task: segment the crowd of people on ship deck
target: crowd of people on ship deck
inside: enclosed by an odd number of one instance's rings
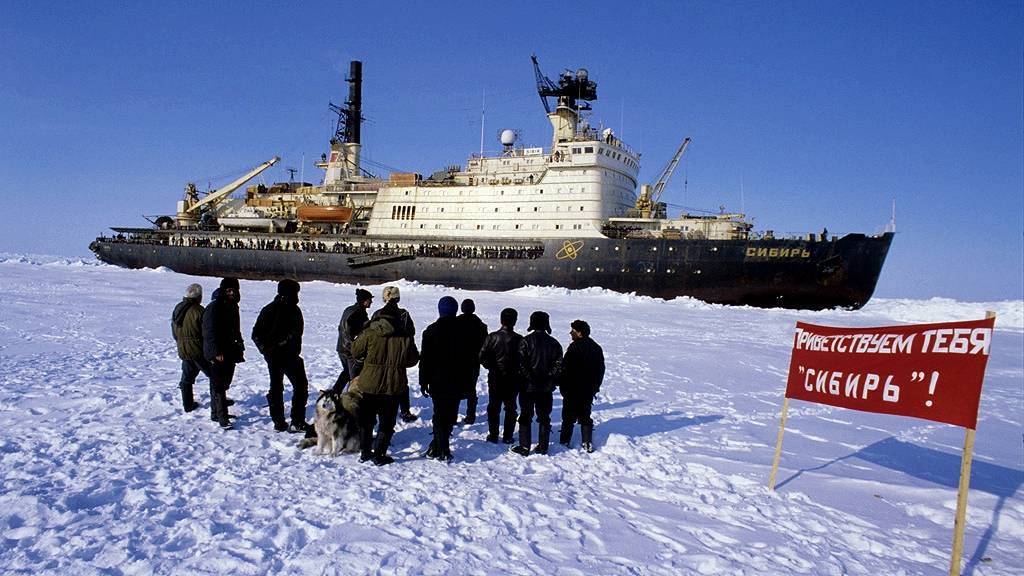
[[[429,243],[409,244],[389,242],[355,242],[299,240],[283,240],[276,238],[246,237],[233,238],[175,234],[168,236],[134,235],[118,234],[108,240],[121,243],[154,244],[181,247],[191,247],[237,249],[366,255],[466,258],[505,259],[535,259],[543,255],[545,249],[540,245],[471,245],[447,243]]]

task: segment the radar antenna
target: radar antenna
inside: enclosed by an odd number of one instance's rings
[[[588,79],[588,71],[582,67],[574,73],[569,70],[563,71],[557,84],[544,75],[541,71],[536,55],[531,55],[537,84],[537,89],[543,105],[548,115],[552,112],[548,97],[558,97],[557,106],[566,106],[573,110],[591,110],[589,102],[597,100],[596,83]],[[583,100],[583,105],[577,102]]]

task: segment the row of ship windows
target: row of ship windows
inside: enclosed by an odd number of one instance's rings
[[[538,230],[548,228],[539,224],[531,224],[528,229],[525,224],[515,224],[512,228],[506,227],[501,224],[491,224],[490,230],[508,230],[512,229],[517,230]],[[570,227],[565,224],[554,224],[554,230],[580,230],[584,229],[584,224],[574,224]],[[464,225],[460,223],[455,225],[453,229],[460,230],[467,230],[474,229],[468,224]],[[476,224],[475,230],[484,230],[486,225],[482,224]],[[433,229],[440,230],[444,225],[437,223],[433,225]],[[425,229],[427,225],[420,223],[418,229]],[[400,228],[408,228],[408,223],[402,223]]]
[[[417,206],[413,205],[396,205],[392,207],[391,220],[408,220],[415,219],[417,210]],[[565,206],[566,212],[575,211],[576,206]],[[532,212],[540,212],[538,205],[532,207]],[[562,205],[557,205],[555,212],[561,212]],[[441,206],[436,212],[443,213],[446,209]],[[499,213],[499,207],[493,207],[493,213]],[[424,207],[421,212],[429,212],[429,207]],[[488,207],[481,207],[479,211],[486,212]],[[522,207],[516,207],[516,212],[522,212]],[[465,207],[459,207],[458,212],[462,213]],[[584,211],[585,206],[579,206],[579,211]]]
[[[618,272],[623,273],[634,272],[655,273],[658,271],[653,268],[644,268],[637,270],[633,270],[629,268],[620,268]],[[591,270],[594,272],[605,272],[610,271],[608,268],[596,267]],[[668,268],[664,272],[670,274],[681,272],[678,269]],[[581,266],[575,268],[575,272],[584,272],[589,270]],[[558,266],[554,266],[551,271],[558,272],[562,272],[563,268]],[[695,269],[692,273],[696,275],[702,274],[702,269]],[[537,266],[528,266],[529,271],[537,271]],[[489,265],[488,270],[495,270],[495,265]],[[456,269],[457,264],[451,264],[449,268]]]
[[[612,150],[599,147],[597,150],[597,154],[604,155],[619,160],[632,167],[638,168],[635,162],[628,157],[623,157],[622,153],[615,152]],[[584,147],[576,147],[572,148],[573,154],[588,153],[594,153],[594,147],[590,146]]]
[[[425,196],[431,196],[430,191],[426,189],[421,189],[418,193],[418,195]],[[560,188],[556,188],[555,193],[560,194],[564,193],[566,189]],[[568,193],[573,194],[576,192],[576,188],[568,187]],[[520,188],[516,188],[515,194],[523,194],[524,190]],[[438,195],[445,196],[445,193],[452,190],[440,190]],[[412,190],[404,190],[404,195],[409,196]],[[586,187],[580,187],[580,193],[586,193]],[[499,190],[499,195],[504,196],[506,191],[502,189],[503,190]],[[544,194],[544,189],[541,188],[536,191],[540,194]],[[458,190],[459,196],[463,195],[464,190]],[[607,171],[604,172],[607,176]]]

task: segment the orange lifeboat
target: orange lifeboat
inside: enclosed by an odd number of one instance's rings
[[[353,208],[345,206],[323,206],[308,204],[303,204],[296,207],[296,216],[299,221],[310,222],[345,223],[351,221],[353,214]]]

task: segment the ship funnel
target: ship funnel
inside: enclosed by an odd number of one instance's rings
[[[346,142],[356,144],[360,143],[361,111],[361,95],[362,65],[361,61],[351,61],[350,66],[349,75],[346,81],[350,83],[349,90],[349,95],[346,108],[345,139]]]

